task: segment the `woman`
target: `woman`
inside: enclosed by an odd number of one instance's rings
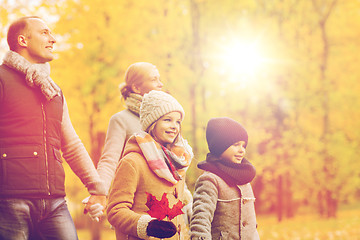
[[[160,200],[164,193],[169,202],[170,207],[177,203],[185,199],[184,189],[185,183],[185,170],[188,166],[191,158],[189,152],[177,142],[183,140],[180,136],[181,123],[184,117],[184,111],[181,105],[170,95],[160,91],[152,91],[144,95],[140,111],[140,119],[141,127],[146,132],[140,132],[131,137],[127,143],[121,160],[116,172],[112,188],[109,195],[108,207],[107,212],[108,216],[108,220],[115,229],[117,239],[158,239],[162,238],[181,239],[188,239],[184,218],[180,215],[168,220],[159,221],[148,215],[147,199],[148,193]]]
[[[97,166],[97,170],[102,180],[104,181],[107,192],[107,194],[114,176],[116,167],[123,151],[124,146],[129,137],[142,129],[141,128],[139,117],[139,111],[141,102],[144,94],[152,90],[162,90],[163,84],[160,80],[160,75],[158,69],[153,64],[145,62],[138,62],[129,66],[125,74],[125,82],[119,85],[122,97],[124,98],[127,109],[126,109],[115,114],[111,117],[108,128],[103,152]]]

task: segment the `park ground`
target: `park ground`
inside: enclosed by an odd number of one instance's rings
[[[274,215],[257,215],[258,223],[258,229],[261,240],[360,240],[360,204],[353,206],[349,206],[343,207],[339,210],[337,218],[326,219],[313,214],[306,214],[298,215],[290,219],[286,219],[279,223]],[[101,232],[101,240],[115,240],[115,232],[107,227]],[[79,240],[90,240],[91,238],[89,230],[80,229],[78,232]]]

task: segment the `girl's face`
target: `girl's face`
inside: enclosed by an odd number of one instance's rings
[[[182,117],[180,112],[175,111],[167,114],[161,117],[156,123],[152,132],[152,134],[155,140],[162,145],[166,147],[168,144],[172,144],[178,135],[180,131],[181,121],[182,121],[181,117]]]
[[[244,158],[246,150],[245,147],[245,141],[238,141],[225,150],[221,155],[220,158],[226,161],[236,163],[241,163],[243,158]]]
[[[141,83],[137,84],[134,85],[134,92],[143,96],[145,94],[151,91],[152,90],[161,90],[163,86],[163,84],[160,79],[160,75],[158,69],[154,66],[152,66],[148,68],[150,69],[146,69],[146,73],[144,75]]]

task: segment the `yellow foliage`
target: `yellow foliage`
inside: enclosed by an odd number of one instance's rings
[[[37,1],[35,5],[23,6],[15,1],[2,1],[0,6],[1,54],[5,51],[4,40],[9,22],[22,15],[39,15],[49,22],[57,38],[56,49],[57,59],[52,62],[52,77],[62,88],[68,103],[71,118],[77,132],[90,152],[100,147],[94,137],[100,132],[105,132],[111,115],[125,108],[118,89],[128,65],[138,61],[152,62],[158,67],[166,90],[172,93],[183,105],[186,112],[182,135],[196,148],[195,160],[189,171],[189,181],[192,186],[200,172],[196,168],[196,163],[204,159],[207,152],[205,129],[207,122],[211,117],[229,116],[244,124],[249,131],[249,144],[247,157],[253,162],[264,182],[261,197],[265,195],[270,205],[276,202],[275,196],[278,189],[273,186],[276,177],[289,173],[293,191],[297,199],[316,202],[316,192],[328,188],[329,183],[346,196],[336,199],[344,202],[349,198],[358,198],[359,184],[359,173],[354,169],[360,169],[359,155],[360,81],[358,31],[360,23],[360,2],[355,0],[339,1],[331,8],[333,1],[265,1],[163,0],[153,1],[143,0],[131,1],[96,0],[82,1],[61,0],[57,1]],[[231,70],[224,61],[224,50],[239,42],[257,43],[264,56],[261,67],[248,76]],[[232,65],[236,67],[240,61],[234,57]],[[308,200],[308,194],[314,190],[313,200]]]

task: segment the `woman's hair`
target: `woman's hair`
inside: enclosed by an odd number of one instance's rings
[[[125,99],[131,94],[129,93],[133,93],[132,86],[133,84],[138,85],[142,84],[143,81],[149,72],[151,70],[155,68],[156,70],[156,66],[150,63],[146,62],[137,62],[135,63],[130,65],[127,70],[125,74],[125,81],[119,85],[119,87],[122,97]]]

